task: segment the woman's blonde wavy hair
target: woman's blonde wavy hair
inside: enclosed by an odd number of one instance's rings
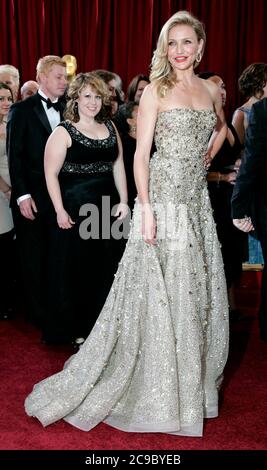
[[[81,73],[76,76],[69,86],[67,93],[67,103],[66,110],[64,113],[64,118],[69,120],[73,122],[78,122],[80,119],[78,108],[77,100],[79,97],[81,92],[85,87],[90,86],[95,92],[101,96],[102,100],[102,104],[101,109],[95,118],[97,122],[103,122],[111,118],[111,110],[110,93],[107,86],[103,80],[94,72],[89,72],[87,73]]]
[[[167,91],[175,85],[176,81],[176,76],[168,60],[168,45],[169,33],[172,28],[177,25],[187,25],[193,28],[197,36],[198,41],[203,40],[203,46],[200,54],[202,57],[206,41],[206,36],[203,24],[195,17],[190,13],[186,11],[178,11],[165,23],[161,30],[157,44],[157,48],[154,52],[151,65],[150,82],[155,84],[156,90],[160,97],[164,97]],[[195,60],[194,64],[194,68],[197,66],[201,59],[199,61]]]

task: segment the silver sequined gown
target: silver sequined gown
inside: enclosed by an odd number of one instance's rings
[[[207,110],[173,109],[159,114],[156,126],[155,139],[157,150],[150,163],[150,198],[156,214],[158,231],[158,243],[156,247],[145,244],[140,237],[140,216],[138,204],[135,209],[130,237],[111,290],[101,313],[89,337],[76,355],[72,356],[62,371],[38,383],[25,401],[26,414],[37,417],[45,427],[62,418],[80,429],[88,431],[102,421],[124,431],[143,432],[164,432],[185,435],[202,435],[204,417],[216,417],[218,413],[218,392],[228,352],[228,302],[222,260],[208,195],[203,159],[209,137],[216,120],[213,111]]]

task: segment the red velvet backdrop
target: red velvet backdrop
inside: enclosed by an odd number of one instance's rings
[[[230,110],[234,108],[238,102],[237,79],[242,70],[251,63],[257,61],[267,62],[267,2],[263,0],[0,0],[0,63],[11,63],[20,69],[22,81],[35,78],[35,68],[38,58],[49,53],[60,55],[71,54],[76,56],[78,63],[78,71],[87,71],[97,68],[105,68],[116,72],[122,77],[125,90],[131,78],[138,73],[148,73],[150,62],[159,32],[163,24],[172,14],[180,9],[188,9],[205,23],[208,44],[199,70],[216,70],[224,79],[227,86]]]

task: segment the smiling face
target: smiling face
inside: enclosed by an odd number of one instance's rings
[[[9,90],[2,88],[0,90],[0,121],[5,117],[7,116],[11,105],[12,105],[13,101],[11,93]]]
[[[192,27],[188,25],[180,24],[171,28],[169,32],[168,39],[168,60],[174,70],[187,70],[188,68],[193,67],[196,60],[197,55],[201,52],[203,45],[203,40],[198,41],[196,33]]]
[[[101,95],[94,90],[90,85],[86,85],[81,91],[78,100],[77,98],[79,116],[81,117],[83,116],[88,118],[89,117],[93,117],[93,118],[100,112],[102,105],[102,99]]]

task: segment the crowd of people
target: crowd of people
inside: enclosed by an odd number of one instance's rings
[[[25,82],[19,91],[19,72],[13,65],[0,65],[0,242],[1,258],[6,266],[4,292],[1,296],[1,319],[9,319],[14,309],[12,292],[15,272],[17,289],[24,298],[26,319],[40,329],[42,342],[50,345],[65,344],[77,349],[62,371],[40,382],[26,399],[25,406],[28,415],[37,417],[44,426],[61,419],[87,432],[102,421],[124,431],[143,432],[161,432],[189,436],[202,436],[204,418],[218,417],[218,397],[228,353],[229,319],[240,320],[234,297],[235,284],[241,278],[246,233],[252,232],[260,241],[266,266],[266,227],[267,63],[252,64],[240,75],[239,86],[248,101],[234,113],[232,122],[226,122],[223,109],[226,101],[225,81],[215,72],[195,73],[205,50],[206,36],[202,23],[190,13],[181,10],[170,18],[162,28],[152,60],[150,77],[140,73],[131,80],[125,97],[121,79],[116,73],[100,69],[76,75],[77,63],[74,56],[45,56],[38,61],[36,79]],[[261,339],[267,343],[267,322],[266,269],[264,265],[259,323]]]

